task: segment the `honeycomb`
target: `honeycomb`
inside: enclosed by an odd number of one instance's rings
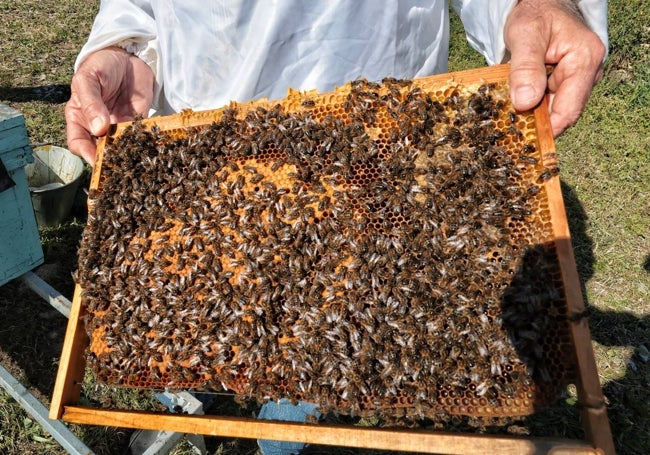
[[[168,123],[163,119],[138,120],[114,133],[99,152],[97,187],[90,191],[90,213],[79,251],[77,282],[81,286],[85,328],[90,337],[87,358],[100,382],[117,386],[225,391],[262,401],[286,398],[318,403],[321,410],[353,415],[417,419],[448,415],[492,417],[523,416],[555,400],[575,375],[565,295],[553,235],[546,182],[559,171],[541,152],[533,112],[516,112],[509,101],[507,81],[464,83],[451,79],[442,84],[387,78],[380,82],[355,80],[330,93],[291,92],[285,100],[236,104],[207,113],[183,112]]]

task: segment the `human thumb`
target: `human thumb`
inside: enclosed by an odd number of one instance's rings
[[[511,53],[510,68],[510,92],[513,105],[517,110],[521,111],[534,108],[541,100],[546,90],[547,84],[547,79],[545,61],[546,48],[545,41],[542,37],[530,38],[531,30],[539,29],[534,18],[518,15],[513,12],[506,25],[505,36],[506,44]]]
[[[542,97],[543,91],[541,91],[534,85],[526,82],[520,83],[516,80],[518,76],[522,76],[525,78],[530,78],[530,76],[526,76],[516,72],[511,74],[511,97],[513,105],[517,111],[522,111],[527,110],[532,108],[538,104]]]
[[[82,67],[73,77],[71,85],[71,104],[79,110],[83,119],[79,123],[84,124],[92,135],[98,137],[106,134],[110,126],[110,122],[109,111],[102,97],[102,86],[99,79],[94,72],[89,71]]]
[[[96,116],[90,120],[90,131],[92,135],[97,137],[102,136],[107,132],[109,126],[108,124],[109,122],[102,116]]]

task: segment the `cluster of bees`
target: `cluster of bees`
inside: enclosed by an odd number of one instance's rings
[[[505,83],[427,89],[413,81],[386,79],[380,83],[357,80],[329,95],[302,95],[299,104],[232,105],[220,111],[218,120],[200,127],[165,130],[136,121],[103,149],[100,187],[91,191],[89,220],[81,243],[78,275],[90,343],[88,357],[99,380],[112,385],[226,390],[262,401],[284,397],[318,403],[322,410],[357,415],[432,418],[442,413],[481,416],[523,415],[554,399],[573,376],[564,292],[552,236],[545,183],[558,169],[545,167],[536,145],[533,115],[512,110]]]

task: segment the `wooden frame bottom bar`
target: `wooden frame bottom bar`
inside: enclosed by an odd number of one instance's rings
[[[143,429],[186,432],[189,427],[197,434],[225,437],[259,439],[286,440],[298,442],[369,449],[381,449],[411,452],[455,454],[478,453],[498,453],[504,455],[547,454],[557,455],[568,454],[602,454],[603,452],[582,441],[556,438],[527,438],[503,435],[480,435],[476,434],[437,432],[422,430],[373,428],[326,424],[312,424],[258,420],[246,418],[194,415],[165,414],[137,411],[103,410],[99,414],[96,409],[80,406],[64,406],[63,420],[74,423]]]

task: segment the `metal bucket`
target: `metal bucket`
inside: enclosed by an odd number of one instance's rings
[[[39,227],[51,227],[60,225],[69,214],[75,199],[84,168],[83,160],[66,149],[61,147],[48,145],[33,148],[34,162],[26,165],[25,170],[36,219]]]

